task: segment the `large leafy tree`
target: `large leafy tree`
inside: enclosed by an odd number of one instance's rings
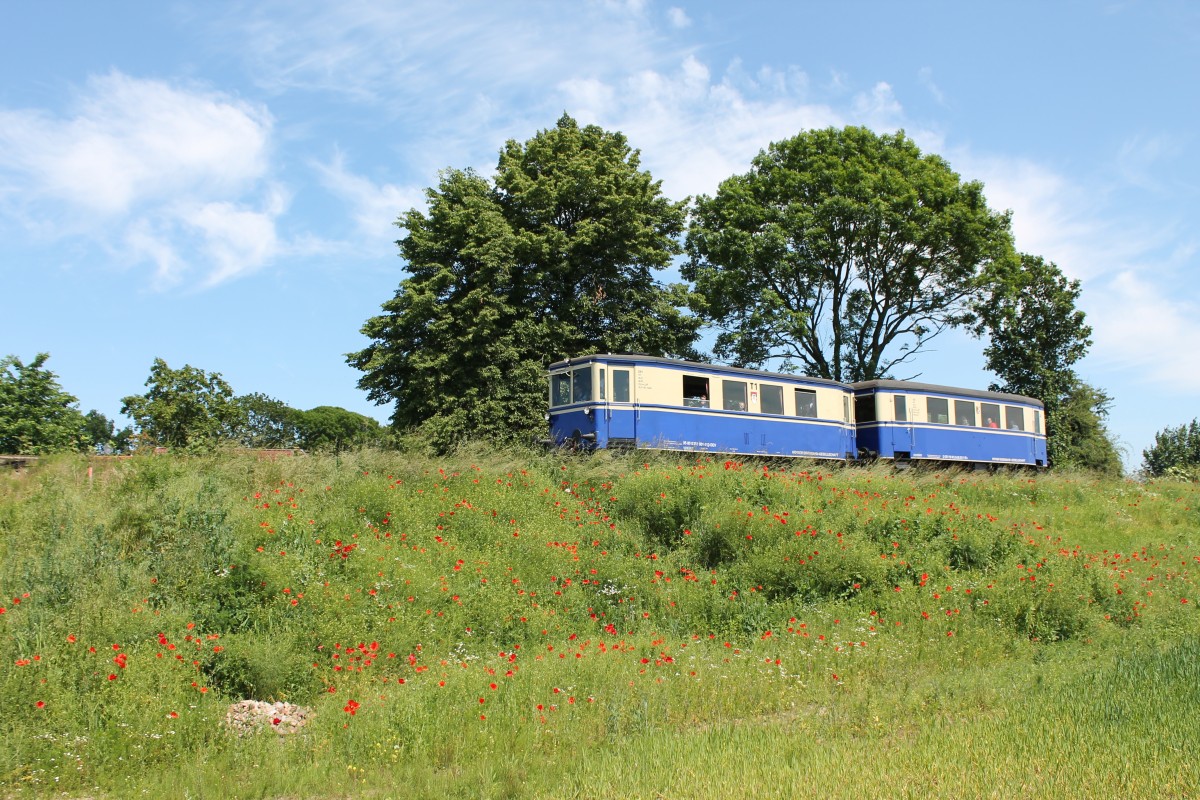
[[[279,400],[260,393],[253,393],[234,398],[237,416],[233,434],[236,441],[244,447],[253,448],[290,448],[296,446],[298,437],[297,425],[299,412]]]
[[[77,405],[77,399],[62,389],[55,374],[44,366],[50,354],[40,352],[28,365],[12,354],[0,360],[0,453],[21,454],[41,454],[82,449],[86,443],[85,420]]]
[[[209,447],[235,438],[242,415],[231,388],[218,373],[208,373],[189,365],[174,370],[162,359],[155,359],[145,386],[149,388],[146,394],[123,397],[121,413],[131,418],[142,438],[152,444],[185,449],[192,449]]]
[[[881,136],[861,127],[809,131],[769,146],[754,159],[750,171],[723,181],[715,196],[697,199],[687,238],[689,260],[683,271],[702,299],[696,308],[720,329],[714,354],[737,365],[759,366],[772,359],[815,376],[852,381],[886,377],[946,328],[968,323],[982,273],[1012,256],[1009,215],[988,210],[980,182],[964,182],[940,156],[924,154],[902,133]]]
[[[1190,424],[1166,428],[1156,433],[1154,446],[1143,451],[1144,467],[1146,473],[1153,477],[1168,475],[1181,477],[1193,480],[1200,480],[1200,419],[1193,419]]]
[[[310,410],[296,413],[295,420],[299,446],[306,450],[339,452],[370,446],[380,446],[385,431],[375,419],[339,407],[321,406]]]
[[[998,263],[989,273],[987,285],[975,301],[975,333],[988,341],[984,351],[986,366],[1000,378],[989,388],[1039,398],[1045,403],[1049,458],[1052,465],[1117,473],[1121,471],[1119,454],[1104,424],[1111,400],[1104,392],[1083,382],[1073,368],[1091,346],[1091,330],[1084,313],[1075,306],[1081,291],[1080,281],[1069,281],[1056,265],[1039,257],[1021,253],[1019,259]]]
[[[394,403],[393,422],[400,428],[422,427],[442,449],[468,437],[507,439],[539,429],[544,402],[543,367],[552,360],[582,353],[605,351],[690,356],[700,321],[681,312],[684,290],[659,285],[653,275],[681,251],[677,240],[685,219],[683,205],[666,199],[622,134],[579,124],[567,115],[525,143],[509,141],[502,150],[494,178],[489,180],[469,170],[444,170],[437,187],[427,191],[428,210],[409,210],[398,222],[407,234],[398,243],[409,273],[381,314],[368,320],[362,330],[372,343],[347,359],[364,374],[359,383],[377,403]]]

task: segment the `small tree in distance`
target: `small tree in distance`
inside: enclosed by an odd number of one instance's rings
[[[156,358],[146,383],[146,394],[123,397],[121,412],[132,419],[139,435],[152,444],[183,449],[207,448],[234,438],[242,414],[234,399],[233,391],[218,373],[208,373],[189,365],[173,370],[162,358]]]
[[[1143,451],[1144,469],[1150,477],[1160,477],[1167,476],[1184,478],[1193,481],[1200,480],[1200,419],[1194,419],[1189,424],[1166,428],[1156,433],[1154,445]]]

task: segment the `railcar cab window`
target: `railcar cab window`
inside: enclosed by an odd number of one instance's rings
[[[704,376],[685,375],[683,377],[683,405],[690,407],[709,407],[709,378]]]
[[[783,386],[762,385],[760,391],[760,401],[761,411],[766,414],[781,415],[784,413]]]
[[[970,401],[955,400],[955,417],[957,425],[966,426],[975,426],[975,404]]]
[[[949,401],[944,398],[926,397],[927,413],[927,419],[931,422],[941,424],[949,424]]]
[[[855,397],[855,420],[859,423],[876,422],[876,399],[874,394],[868,394]]]
[[[1005,428],[1009,430],[1020,431],[1024,431],[1024,413],[1022,408],[1011,406],[1005,406]]]
[[[812,390],[801,389],[797,388],[795,392],[796,416],[801,417],[815,418],[817,415],[816,391]]]
[[[613,401],[623,403],[630,402],[630,370],[615,369],[612,371],[613,391]]]
[[[552,406],[559,406],[571,404],[571,375],[567,372],[552,374],[551,381],[551,402]]]
[[[894,403],[895,421],[900,422],[907,422],[907,412],[906,397],[903,395],[894,395]]]
[[[590,366],[574,370],[572,374],[572,390],[573,402],[582,402],[592,399],[592,376]]]
[[[722,390],[723,410],[747,411],[747,382],[739,381],[722,380]]]
[[[1035,410],[1033,413],[1033,422],[1034,420],[1033,431],[1034,433],[1040,435],[1041,433],[1041,417],[1039,411]]]
[[[1000,428],[1000,406],[997,404],[981,403],[982,426],[995,429]]]

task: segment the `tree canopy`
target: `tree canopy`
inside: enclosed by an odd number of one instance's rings
[[[1008,215],[988,210],[980,182],[963,182],[938,155],[925,155],[902,133],[881,136],[861,127],[808,131],[770,146],[756,157],[749,172],[723,181],[715,196],[697,198],[687,237],[688,261],[682,275],[695,283],[698,311],[720,329],[714,354],[737,365],[760,366],[771,359],[815,376],[850,381],[887,377],[944,329],[972,321],[971,300],[978,294],[982,273],[1013,255]]]
[[[231,388],[218,373],[208,373],[189,365],[174,370],[162,359],[156,357],[145,385],[149,390],[143,395],[134,395],[123,398],[121,412],[132,419],[140,436],[151,444],[185,449],[210,446],[234,438],[241,415]]]
[[[428,210],[409,210],[398,222],[406,234],[398,243],[409,272],[379,316],[371,317],[361,330],[372,342],[347,360],[364,373],[358,384],[376,403],[394,403],[393,422],[400,428],[423,426],[435,447],[444,448],[467,437],[506,439],[540,430],[544,403],[544,366],[555,359],[599,350],[693,357],[699,321],[680,310],[685,294],[681,287],[662,287],[653,276],[682,251],[677,240],[685,220],[683,205],[666,199],[622,134],[579,124],[567,115],[523,144],[510,140],[501,152],[495,176],[490,181],[469,170],[443,170],[438,186],[426,191]]]
[[[1189,424],[1166,428],[1156,433],[1154,446],[1143,450],[1144,468],[1146,473],[1152,477],[1172,476],[1193,480],[1200,480],[1200,419],[1193,419]]]
[[[1039,398],[1045,403],[1048,455],[1051,465],[1120,474],[1120,456],[1104,424],[1111,400],[1106,393],[1082,381],[1073,366],[1085,356],[1091,344],[1091,327],[1086,324],[1086,315],[1075,306],[1081,290],[1079,280],[1069,281],[1056,265],[1039,257],[1021,253],[1019,259],[998,263],[989,272],[986,287],[975,300],[975,334],[988,339],[984,352],[987,368],[1000,377],[989,388]]]
[[[75,397],[63,390],[55,374],[44,366],[49,357],[49,353],[39,353],[27,364],[13,354],[0,360],[0,453],[34,455],[83,449],[87,442],[84,416],[80,411]]]

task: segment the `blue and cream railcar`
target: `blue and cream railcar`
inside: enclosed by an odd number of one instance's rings
[[[857,447],[860,456],[905,461],[969,462],[975,464],[1045,466],[1047,462],[1046,438],[1043,431],[1044,406],[1041,401],[1021,395],[955,388],[897,380],[874,380],[854,384]]]
[[[560,361],[549,367],[550,435],[556,445],[571,443],[596,448],[620,447],[751,455],[841,459],[854,458],[853,395],[850,387],[834,381],[646,356],[605,354]]]

